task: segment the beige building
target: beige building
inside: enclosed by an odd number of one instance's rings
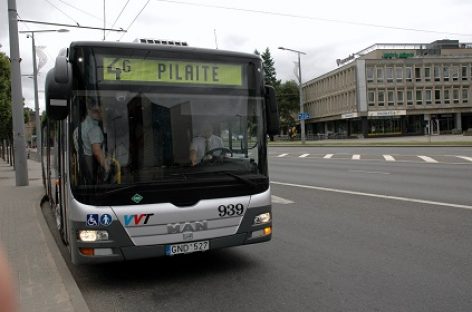
[[[346,58],[337,60],[339,68],[303,84],[304,108],[311,118],[306,121],[306,132],[308,136],[326,135],[342,137],[359,136],[367,137],[401,135],[413,135],[429,133],[458,133],[472,127],[472,43],[460,43],[456,40],[440,40],[427,44],[376,44]]]

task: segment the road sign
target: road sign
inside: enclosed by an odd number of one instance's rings
[[[306,112],[302,113],[301,112],[298,116],[298,120],[306,120],[311,118],[310,114]]]

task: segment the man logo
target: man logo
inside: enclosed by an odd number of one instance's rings
[[[177,223],[173,223],[167,224],[167,229],[169,234],[175,234],[187,232],[191,232],[204,231],[208,229],[207,221],[205,220],[200,220],[202,221],[185,222]]]

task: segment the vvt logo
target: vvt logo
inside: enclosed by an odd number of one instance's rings
[[[150,217],[154,215],[153,213],[149,214],[143,214],[125,215],[124,218],[125,226],[131,225],[132,221],[134,225],[146,225],[148,222],[150,218]]]

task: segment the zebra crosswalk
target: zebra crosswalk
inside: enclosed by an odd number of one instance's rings
[[[431,156],[423,155],[401,155],[397,154],[393,155],[385,154],[379,155],[365,154],[367,155],[355,154],[318,154],[302,153],[298,154],[294,153],[276,153],[268,155],[271,157],[282,158],[323,159],[330,160],[338,159],[347,160],[377,160],[389,162],[413,162],[433,164],[472,164],[472,156],[456,155],[435,155]]]

